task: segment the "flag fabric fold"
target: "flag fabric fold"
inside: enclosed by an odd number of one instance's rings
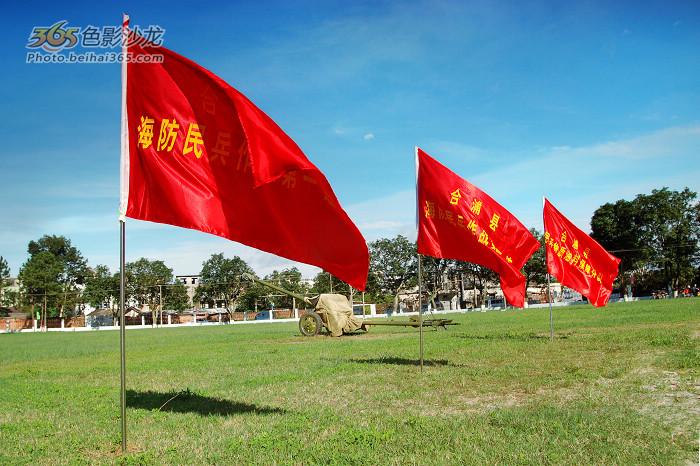
[[[326,178],[293,141],[274,121],[242,94],[217,76],[193,62],[161,46],[156,46],[129,30],[125,105],[127,114],[126,153],[122,152],[122,177],[120,203],[120,214],[127,217],[178,226],[210,233],[292,260],[320,267],[360,290],[364,290],[369,266],[369,252],[364,238],[342,208]]]
[[[574,289],[589,299],[592,305],[599,307],[606,306],[612,292],[612,284],[618,273],[618,267],[620,260],[605,250],[602,246],[572,223],[565,217],[545,198],[543,212],[548,273],[553,276],[564,286]]]
[[[524,307],[526,280],[520,270],[530,257],[540,246],[539,242],[520,221],[488,195],[438,162],[420,149],[416,147],[416,167],[418,234],[418,252],[429,256],[454,259],[475,263],[487,267],[499,274],[504,295],[510,304],[517,307]]]

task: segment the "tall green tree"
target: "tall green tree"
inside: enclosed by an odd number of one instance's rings
[[[176,280],[174,283],[162,288],[163,292],[163,309],[176,311],[180,312],[190,308],[190,300],[185,285],[181,282]]]
[[[591,237],[595,240],[610,253],[621,259],[618,269],[618,279],[620,286],[623,291],[630,282],[631,273],[647,263],[652,252],[651,247],[647,244],[648,238],[644,231],[644,220],[642,216],[643,209],[638,201],[627,201],[623,199],[612,203],[606,203],[595,211],[591,219]]]
[[[26,276],[28,270],[36,270],[31,264],[41,255],[41,262],[48,262],[46,254],[50,254],[59,263],[59,271],[55,279],[59,289],[51,291],[55,295],[60,295],[60,299],[52,300],[47,299],[47,311],[52,313],[52,309],[58,308],[58,316],[63,317],[68,310],[75,308],[79,298],[78,286],[83,284],[88,273],[87,261],[76,247],[72,245],[70,239],[64,236],[45,235],[37,241],[31,241],[28,245],[28,252],[30,256],[24,267]],[[48,305],[49,300],[51,305]]]
[[[660,273],[666,283],[675,290],[688,285],[694,276],[694,270],[698,263],[698,253],[700,249],[700,205],[696,200],[698,194],[686,188],[682,191],[673,191],[665,187],[660,190],[653,190],[651,195],[639,194],[635,200],[643,225],[644,238],[652,249],[651,260]]]
[[[7,261],[1,256],[0,257],[0,289],[5,286],[7,280],[10,276],[10,268],[8,265]]]
[[[684,285],[689,285],[694,276],[699,262],[698,253],[700,249],[700,206],[697,201],[697,193],[686,188],[682,191],[675,191],[665,187],[650,194],[640,194],[632,201],[619,200],[614,204],[604,204],[594,214],[591,221],[592,237],[613,254],[622,259],[619,276],[623,291],[630,282],[630,274],[644,271],[658,276],[658,282],[677,290]]]
[[[400,235],[391,239],[384,238],[369,243],[370,267],[376,276],[377,282],[382,291],[394,296],[394,309],[398,309],[398,297],[401,292],[417,284],[417,248],[415,242],[410,242],[405,236]]]
[[[310,290],[301,282],[301,272],[295,267],[281,271],[274,270],[272,273],[265,276],[264,280],[274,284],[286,290],[302,295],[306,294]],[[270,298],[274,302],[275,308],[287,308],[291,309],[293,304],[293,297],[276,292],[268,288],[265,294],[270,295],[283,295]],[[296,305],[298,306],[301,304],[297,302]]]
[[[10,276],[10,268],[6,260],[0,255],[0,306],[4,302],[3,298],[4,292],[3,288],[6,286],[7,280]]]
[[[230,259],[225,257],[222,252],[211,256],[202,266],[200,284],[196,292],[196,298],[203,302],[214,303],[218,301],[224,301],[226,309],[230,313],[235,312],[236,308],[241,304],[247,303],[246,297],[249,291],[257,288],[241,277],[243,273],[254,274],[253,270],[244,260],[237,256]]]
[[[85,288],[83,294],[86,301],[96,308],[103,306],[109,306],[115,318],[118,313],[118,302],[120,290],[120,279],[119,274],[112,274],[106,265],[98,265],[93,269],[91,269],[85,281]]]
[[[160,306],[163,286],[172,283],[173,277],[173,271],[165,265],[163,261],[159,260],[149,260],[145,258],[140,258],[139,260],[125,264],[126,292],[129,300],[138,304],[139,306],[148,305],[151,311],[155,323],[161,310]]]
[[[437,258],[429,256],[421,256],[421,265],[422,287],[423,291],[428,295],[433,309],[437,309],[436,297],[441,292],[459,292],[461,288],[459,285],[459,274],[456,268],[457,261],[452,259]]]
[[[350,285],[331,274],[325,271],[321,271],[314,277],[313,284],[310,290],[313,294],[330,293],[334,293],[347,295],[349,291]]]
[[[49,251],[40,251],[35,254],[20,268],[19,275],[23,296],[31,307],[32,318],[36,318],[36,311],[41,309],[42,326],[46,318],[59,316],[63,287],[61,283],[61,277],[64,271],[62,263]]]
[[[474,299],[473,306],[477,307],[485,303],[487,295],[488,286],[492,284],[498,285],[500,282],[499,275],[490,269],[470,262],[458,261],[455,266],[457,271],[461,273],[465,280],[464,286],[473,290]]]

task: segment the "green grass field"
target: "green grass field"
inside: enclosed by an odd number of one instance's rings
[[[127,330],[127,454],[121,455],[119,331],[0,334],[0,464],[475,464],[691,464],[698,461],[700,418],[700,298],[681,299],[612,304],[599,310],[586,305],[554,309],[555,339],[550,341],[548,308],[452,314],[460,324],[445,331],[426,330],[424,334],[425,367],[420,374],[418,331],[412,328],[380,327],[339,338],[300,336],[295,323]]]

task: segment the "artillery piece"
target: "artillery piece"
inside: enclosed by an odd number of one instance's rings
[[[450,319],[420,319],[414,315],[407,321],[390,320],[386,321],[364,320],[355,316],[351,305],[347,298],[340,294],[330,294],[324,293],[312,298],[300,295],[268,282],[257,278],[250,274],[242,273],[243,278],[263,285],[293,297],[315,308],[306,312],[299,318],[299,330],[305,336],[316,336],[325,327],[331,336],[339,337],[344,333],[350,333],[359,329],[367,332],[372,325],[423,327],[431,327],[444,330],[449,325],[459,325]]]
[[[352,309],[348,300],[345,296],[338,294],[322,294],[311,298],[300,295],[268,282],[257,278],[250,274],[244,272],[243,278],[263,285],[293,297],[315,308],[306,312],[299,318],[299,331],[306,336],[313,336],[319,334],[324,326],[332,336],[340,336],[344,333],[349,333],[359,329],[367,330],[364,321],[354,316]]]

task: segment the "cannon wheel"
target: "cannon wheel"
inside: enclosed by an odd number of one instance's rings
[[[314,336],[320,333],[323,327],[322,320],[319,314],[314,311],[308,311],[302,315],[299,321],[299,329],[301,333],[305,336]]]

